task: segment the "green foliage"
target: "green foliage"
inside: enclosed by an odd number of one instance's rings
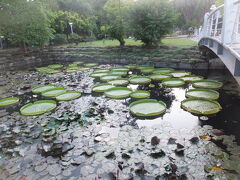
[[[0,12],[0,30],[6,38],[8,38],[11,42],[20,43],[26,45],[37,46],[41,46],[41,47],[53,37],[52,35],[53,31],[50,27],[49,24],[48,14],[43,7],[42,3],[35,1],[28,2],[24,0],[13,0],[9,1],[5,0],[2,0],[1,3],[2,10]]]
[[[130,27],[134,36],[137,40],[141,40],[145,45],[149,46],[153,45],[157,45],[160,41],[172,28],[173,27],[176,16],[174,16],[174,12],[172,7],[169,1],[163,0],[140,0],[135,3],[135,4],[131,10],[130,15]]]
[[[54,38],[52,41],[53,44],[56,45],[66,44],[67,42],[67,36],[64,34],[56,34],[55,33]]]
[[[70,43],[75,43],[77,45],[81,42],[83,42],[83,38],[78,35],[79,34],[74,33],[70,35],[69,40]]]

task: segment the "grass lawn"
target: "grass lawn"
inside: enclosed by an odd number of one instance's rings
[[[197,45],[197,42],[191,40],[186,38],[174,38],[172,39],[163,39],[162,42],[163,45],[172,46],[186,47],[195,46]],[[119,42],[116,40],[98,40],[96,41],[89,42],[83,43],[81,43],[77,46],[87,46],[100,47],[115,46],[119,46]],[[127,47],[128,46],[140,46],[142,45],[141,41],[136,41],[132,39],[125,39]]]

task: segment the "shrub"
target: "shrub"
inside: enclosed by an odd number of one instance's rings
[[[53,38],[52,43],[55,45],[60,45],[68,43],[67,42],[67,36],[64,34],[55,34],[54,39]]]
[[[75,33],[71,34],[69,37],[69,41],[68,39],[69,43],[75,43],[77,45],[81,42],[85,41],[82,39],[84,38]]]

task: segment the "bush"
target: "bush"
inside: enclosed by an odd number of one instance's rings
[[[173,9],[169,1],[163,0],[139,0],[133,7],[130,12],[130,27],[135,39],[140,40],[146,45],[148,46],[155,45],[159,44],[161,39],[171,30],[174,24],[176,17],[174,13]]]
[[[55,34],[54,39],[53,38],[52,43],[55,45],[60,45],[68,43],[67,42],[67,36],[64,34]]]
[[[77,46],[81,41],[82,43],[84,41],[83,37],[82,37],[75,33],[71,34],[69,37],[69,41],[68,39],[69,43],[75,43]]]

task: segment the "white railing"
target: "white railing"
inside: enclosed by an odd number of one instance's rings
[[[222,5],[217,8],[213,6],[211,9],[211,11],[206,13],[204,17],[204,23],[202,27],[200,29],[199,40],[204,37],[206,38],[209,37],[216,39],[224,44],[231,46],[231,45],[236,44],[240,44],[240,0],[225,0],[225,4]]]

